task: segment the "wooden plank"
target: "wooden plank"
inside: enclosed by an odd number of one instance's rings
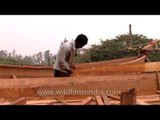
[[[158,88],[160,91],[160,75],[158,74],[160,74],[157,70],[157,76]]]
[[[19,99],[14,101],[9,104],[10,105],[24,105],[26,102],[26,98],[22,97],[24,98],[19,98]]]
[[[138,99],[137,100],[136,104],[139,105],[148,105],[150,104],[145,102],[145,101]]]
[[[57,100],[36,100],[32,101],[34,100],[30,101],[32,100],[26,102],[27,105],[42,104],[47,104],[60,102]]]
[[[122,92],[121,95],[121,100],[120,104],[123,105],[135,105],[136,103],[136,89],[134,88],[132,89],[128,90],[130,91]]]
[[[51,105],[65,105],[62,103],[54,103]]]
[[[81,100],[79,99],[75,100],[65,100],[65,103],[68,105],[78,105],[82,102],[82,98]],[[49,105],[51,105],[57,103],[59,101],[52,101],[50,102],[46,103]],[[63,100],[63,102],[64,102],[64,101]]]
[[[36,100],[32,101],[34,100],[30,101],[32,100],[28,101],[27,100],[26,105],[33,105],[38,104],[42,104],[53,105],[51,104],[62,102],[58,100]],[[72,105],[76,104],[78,105],[80,102],[81,104],[82,100],[65,100],[67,104],[71,105],[74,104]],[[77,103],[78,103],[78,104],[77,104]]]
[[[109,105],[120,105],[120,101],[114,100],[110,100],[108,101]]]
[[[89,103],[93,98],[94,97],[87,97],[85,100],[84,99],[80,105],[85,105]]]
[[[77,102],[82,102],[84,100],[82,99],[77,99],[73,100],[66,100],[67,103],[69,103],[72,102],[70,103]]]
[[[117,59],[108,60],[104,61],[97,62],[83,63],[79,63],[75,64],[76,68],[78,67],[82,67],[85,66],[83,67],[92,66],[106,65],[111,65],[125,63],[127,62],[136,60],[138,57],[139,56],[131,56],[133,57],[128,57]]]
[[[160,71],[160,62],[152,62],[148,63],[139,64],[123,65],[115,65],[99,66],[95,66],[93,70],[93,67],[85,67],[82,69],[83,68],[79,69],[76,69],[72,75],[72,76],[77,75],[75,76],[91,75],[104,75],[110,73],[125,73],[140,72],[153,72]]]
[[[151,99],[149,98],[154,99],[158,99],[159,97],[159,95],[157,94],[153,94],[151,95],[145,95],[137,96],[137,99]]]
[[[98,105],[104,105],[104,104],[100,95],[96,95],[96,98]]]
[[[102,98],[105,106],[106,105],[111,105],[111,104],[108,100],[108,98],[106,94],[104,93],[102,93]]]
[[[0,105],[10,105],[10,102],[3,102],[5,103],[0,103]]]
[[[143,100],[144,102],[149,103],[160,103],[160,99],[152,99],[148,100]]]
[[[65,105],[69,105],[67,102],[57,97],[56,99],[60,101],[61,103]]]
[[[120,97],[113,95],[108,95],[109,98],[120,101],[122,99]]]
[[[68,105],[82,105],[82,102],[75,102],[73,103],[68,103]],[[53,105],[54,105],[54,104],[53,103]]]

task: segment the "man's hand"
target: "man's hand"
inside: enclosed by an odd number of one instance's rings
[[[70,70],[64,69],[70,74],[74,73]]]
[[[71,69],[75,70],[75,66],[73,65],[72,64]]]

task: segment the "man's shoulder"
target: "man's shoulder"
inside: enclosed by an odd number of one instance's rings
[[[69,47],[70,46],[70,42],[66,42],[61,45],[61,46],[65,47]]]
[[[69,41],[64,43],[61,45],[61,48],[64,48],[70,50],[71,49],[71,45]]]

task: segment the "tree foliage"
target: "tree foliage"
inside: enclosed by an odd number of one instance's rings
[[[14,49],[13,51],[8,53],[6,50],[1,50],[0,53],[0,64],[4,64],[17,65],[46,65],[50,66],[54,64],[55,59],[55,55],[54,55],[48,50],[43,53],[44,52],[38,52],[37,54],[33,54],[31,57],[31,55],[29,56],[25,55],[24,58],[22,55],[16,54],[16,52]]]
[[[93,44],[90,49],[84,50],[86,51],[82,53],[77,56],[75,62],[79,63],[84,62],[94,62],[108,60],[121,58],[138,55],[138,53],[139,52],[126,49],[130,47],[130,43],[129,36],[130,35],[124,34],[120,35],[115,37],[117,38],[112,39],[100,40],[100,44],[99,45]],[[154,39],[150,39],[143,35],[139,34],[135,34],[133,35],[132,36],[132,47],[136,48],[140,47],[144,47],[146,44],[147,43],[153,40]],[[159,58],[160,53],[156,52],[151,52],[148,57],[150,61],[160,61],[160,56]]]

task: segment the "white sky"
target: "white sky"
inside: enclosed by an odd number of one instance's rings
[[[76,38],[78,34],[82,33],[87,35],[88,39],[89,39],[88,44],[86,47],[96,43],[97,45],[100,41],[100,38],[104,40],[109,39],[115,38],[117,35],[126,34],[129,32],[129,24],[132,24],[132,33],[142,34],[150,38],[156,39],[160,39],[160,15],[0,15],[0,50],[6,50],[10,53],[14,48],[17,54],[26,55],[32,55],[39,52],[43,52],[47,50],[54,54],[58,51],[60,43],[66,37],[69,41]]]

